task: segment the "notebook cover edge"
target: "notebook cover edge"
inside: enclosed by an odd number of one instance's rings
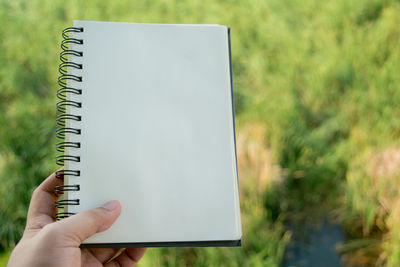
[[[185,242],[187,241],[165,242],[144,242],[112,243],[95,243],[81,244],[80,248],[131,248],[154,247],[240,247],[243,240],[239,239],[240,240],[231,240],[209,241],[191,241]]]

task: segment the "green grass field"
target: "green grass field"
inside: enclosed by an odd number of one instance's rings
[[[235,100],[237,119],[240,190],[244,238],[242,248],[170,249],[149,249],[141,266],[279,266],[282,262],[285,249],[292,235],[285,228],[287,221],[298,221],[315,216],[321,206],[325,215],[339,220],[351,238],[340,248],[347,263],[390,267],[400,265],[400,115],[400,0],[355,0],[351,1],[283,0],[237,0],[215,1],[210,0],[104,1],[0,0],[0,144],[0,251],[0,266],[5,264],[8,254],[20,237],[24,227],[27,209],[32,191],[48,174],[55,170],[55,109],[61,34],[62,29],[71,25],[74,19],[159,23],[194,23],[221,24],[231,26]]]

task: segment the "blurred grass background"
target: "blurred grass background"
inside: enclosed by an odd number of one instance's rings
[[[400,266],[400,72],[400,0],[345,0],[329,1],[307,0],[230,0],[220,1],[210,0],[106,1],[0,0],[0,175],[0,264],[6,262],[9,253],[20,237],[24,227],[28,204],[33,190],[48,174],[55,170],[55,109],[61,34],[62,29],[71,25],[74,19],[159,23],[216,23],[230,26],[232,31],[232,47],[241,203],[244,235],[243,248],[149,249],[141,266],[279,266],[283,262],[285,248],[292,237],[286,228],[287,222],[301,222],[311,217],[326,216],[341,224],[349,235],[349,241],[338,248],[345,264],[352,266]]]

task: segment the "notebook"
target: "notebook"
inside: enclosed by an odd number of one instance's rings
[[[174,246],[239,246],[241,242],[241,227],[236,156],[230,41],[230,29],[226,26],[212,25],[146,24],[88,21],[74,21],[74,26],[64,29],[63,34],[60,70],[58,97],[57,136],[61,139],[57,146],[59,153],[56,162],[66,168],[57,172],[57,177],[64,180],[64,185],[56,187],[56,191],[65,195],[56,203],[59,208],[57,218],[62,219],[102,205],[110,200],[119,200],[122,206],[122,213],[112,227],[85,240],[82,247],[151,247]]]

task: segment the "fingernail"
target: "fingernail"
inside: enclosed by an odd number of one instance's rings
[[[117,201],[113,200],[114,201],[110,201],[103,205],[103,208],[108,209],[106,210],[112,211],[116,209],[117,205]]]

